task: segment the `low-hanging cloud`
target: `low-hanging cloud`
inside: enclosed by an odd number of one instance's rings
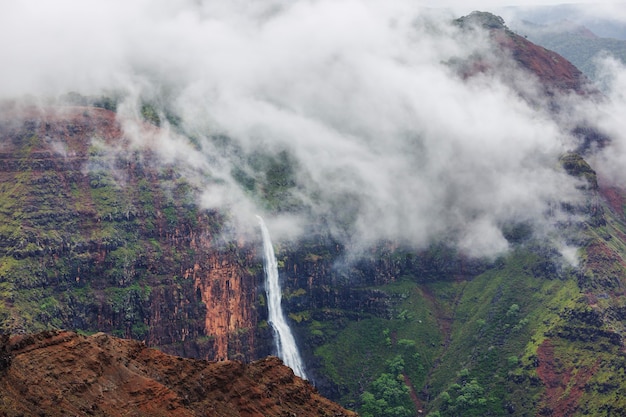
[[[198,184],[205,189],[199,202],[205,206],[229,211],[242,229],[256,225],[254,213],[267,214],[257,195],[245,189],[234,173],[238,168],[260,183],[263,175],[250,164],[250,155],[286,155],[294,169],[288,191],[298,207],[268,222],[275,232],[293,238],[312,219],[325,219],[335,236],[365,247],[381,239],[391,239],[419,248],[441,239],[474,256],[492,256],[508,249],[502,226],[515,222],[539,225],[544,232],[561,219],[553,212],[560,202],[576,203],[581,197],[578,180],[559,169],[558,156],[578,145],[558,121],[542,107],[523,98],[516,89],[523,88],[531,95],[539,91],[531,77],[508,64],[506,76],[498,76],[498,69],[464,80],[451,64],[477,56],[489,58],[492,54],[488,36],[480,30],[461,33],[451,22],[454,16],[420,7],[411,1],[340,0],[294,1],[113,1],[101,2],[28,0],[0,6],[0,25],[4,41],[0,50],[7,65],[0,66],[0,94],[4,98],[26,95],[59,95],[74,90],[86,95],[113,91],[125,98],[119,107],[119,115],[136,144],[147,137],[133,125],[141,99],[164,105],[181,119],[178,132],[165,123],[162,132],[149,135],[151,145],[185,168],[190,177],[200,172]],[[186,146],[184,135],[192,135],[201,147]]]
[[[591,108],[585,107],[588,117],[592,117],[599,131],[611,139],[610,146],[599,149],[588,157],[600,176],[600,180],[611,185],[621,185],[626,177],[626,122],[623,115],[626,114],[626,68],[623,63],[610,56],[601,56],[596,60],[599,82],[606,94],[602,101],[596,106]]]

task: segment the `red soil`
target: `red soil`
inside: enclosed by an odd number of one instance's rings
[[[312,385],[297,377],[276,358],[272,357],[247,364],[232,361],[212,362],[175,357],[147,347],[139,342],[114,338],[101,333],[88,337],[69,332],[57,331],[28,336],[15,336],[0,343],[0,416],[56,416],[79,415],[114,416],[219,416],[230,417],[299,416],[304,417],[323,416],[348,417],[357,415],[320,396]]]
[[[586,384],[593,375],[597,369],[597,365],[592,368],[585,367],[566,369],[558,356],[555,356],[555,349],[550,339],[546,339],[539,347],[537,351],[538,361],[539,365],[537,369],[537,373],[544,385],[546,390],[539,408],[539,413],[548,413],[553,417],[566,417],[573,416],[576,412]]]

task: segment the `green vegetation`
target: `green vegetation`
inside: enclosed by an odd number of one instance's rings
[[[291,310],[291,318],[305,335],[323,374],[339,393],[335,399],[365,415],[404,415],[404,410],[416,408],[404,395],[409,380],[423,406],[431,416],[472,416],[517,414],[522,410],[554,410],[572,406],[581,414],[606,415],[612,410],[624,410],[624,404],[610,397],[620,398],[624,388],[617,375],[623,373],[623,362],[619,353],[626,314],[626,297],[621,289],[626,275],[623,259],[626,250],[625,241],[614,236],[625,236],[626,226],[604,206],[585,233],[581,267],[574,268],[558,258],[554,250],[536,243],[523,224],[507,233],[517,245],[512,252],[490,264],[462,265],[476,274],[452,279],[459,265],[458,256],[443,247],[433,247],[420,254],[411,254],[399,249],[389,252],[381,248],[376,255],[376,264],[361,263],[342,273],[352,278],[346,282],[350,289],[341,290],[341,277],[334,278],[339,286],[324,293],[355,301],[335,304],[335,308]],[[288,258],[284,266],[288,269],[292,262],[308,271],[322,268],[337,256],[304,244],[296,259]],[[549,371],[565,381],[562,391],[554,392],[547,389]],[[570,162],[585,176],[595,174],[573,156]],[[391,372],[390,365],[395,362],[403,364],[401,373]],[[368,300],[368,308],[358,307],[360,298]],[[548,364],[558,364],[555,370],[541,370]]]
[[[258,201],[259,205],[263,206],[268,212],[296,211],[303,207],[302,203],[297,196],[298,187],[296,179],[299,166],[296,159],[285,149],[274,154],[260,152],[252,153],[243,161],[241,166],[234,167],[231,173],[233,177],[245,191]]]
[[[516,389],[509,379],[509,373],[518,365],[516,358],[521,357],[527,348],[528,340],[539,336],[544,325],[558,317],[557,310],[565,306],[576,291],[575,281],[571,279],[559,280],[548,280],[532,270],[533,265],[541,264],[541,257],[531,252],[519,251],[502,260],[499,268],[487,272],[464,284],[457,299],[454,313],[455,321],[452,327],[449,347],[442,356],[440,365],[433,374],[431,385],[438,397],[434,404],[439,409],[442,416],[465,415],[484,415],[490,413],[500,413],[513,402],[529,401],[528,392],[537,392],[530,387],[513,399],[508,393]]]
[[[141,107],[140,112],[143,119],[157,127],[161,125],[161,119],[157,110],[154,105],[148,103],[144,103]]]
[[[362,405],[359,413],[364,417],[409,417],[415,415],[415,410],[410,398],[409,389],[404,382],[404,359],[399,355],[387,362],[387,372],[380,375],[371,385],[371,391],[365,391],[361,396]]]
[[[164,283],[172,282],[183,266],[191,268],[203,254],[190,247],[188,237],[193,233],[219,233],[220,220],[197,208],[193,194],[197,192],[190,184],[179,178],[171,167],[156,172],[149,155],[136,152],[117,154],[96,134],[90,145],[68,141],[68,151],[83,159],[82,164],[64,166],[62,158],[48,164],[46,145],[35,132],[17,135],[14,145],[18,160],[14,170],[3,170],[0,188],[0,332],[30,332],[54,328],[66,328],[88,332],[105,331],[124,337],[146,339],[151,331],[154,297],[168,297],[187,308],[171,316],[182,326],[202,326],[204,319],[203,305],[197,298],[193,280],[180,280],[175,298]],[[68,103],[82,105],[83,100],[79,95],[66,98]],[[67,129],[81,130],[72,124]],[[104,100],[107,107],[112,105],[110,100]],[[198,324],[188,320],[190,314]]]
[[[429,310],[431,306],[421,290],[415,283],[408,281],[401,281],[374,288],[363,288],[363,297],[373,293],[383,301],[392,298],[398,300],[391,311],[386,311],[382,318],[364,310],[360,313],[354,310],[326,309],[307,312],[303,320],[294,320],[307,328],[309,346],[316,346],[314,353],[321,361],[323,374],[329,376],[344,394],[340,400],[345,404],[362,404],[364,400],[373,399],[380,405],[389,400],[382,397],[381,384],[389,379],[388,375],[399,376],[399,372],[389,370],[392,363],[402,363],[402,374],[416,387],[422,386],[427,378],[427,371],[432,365],[442,342],[441,335],[437,328],[437,323]],[[409,410],[414,410],[414,404],[405,401],[399,405],[392,402],[390,408],[401,406]],[[363,397],[364,389],[369,389],[368,394]],[[379,384],[371,385],[380,378]]]

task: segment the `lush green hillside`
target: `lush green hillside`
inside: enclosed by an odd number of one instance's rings
[[[580,242],[580,266],[569,265],[557,256],[554,249],[528,237],[519,239],[510,253],[489,263],[468,265],[452,251],[435,250],[419,253],[383,250],[373,255],[373,261],[337,273],[326,288],[328,300],[322,305],[307,300],[312,289],[306,286],[307,274],[332,272],[332,255],[310,251],[293,263],[300,271],[299,288],[292,288],[288,304],[298,332],[304,341],[307,362],[317,364],[313,370],[319,384],[344,404],[358,409],[363,415],[382,416],[414,415],[416,409],[428,410],[433,416],[534,415],[610,415],[624,412],[624,363],[622,335],[623,329],[626,226],[621,209],[618,213],[606,202],[590,206],[595,213],[585,222],[568,226],[570,236]],[[595,173],[578,157],[571,155],[563,163],[575,175],[586,175],[592,187],[589,198],[597,201],[600,190],[594,187]],[[353,277],[370,275],[370,279],[361,282]],[[368,298],[366,303],[356,303],[356,299]],[[438,265],[436,271],[428,271],[431,265]],[[578,171],[574,170],[572,160],[577,161]]]

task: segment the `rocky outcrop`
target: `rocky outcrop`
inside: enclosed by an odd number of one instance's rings
[[[256,294],[253,277],[240,266],[233,263],[228,259],[217,259],[211,256],[206,263],[206,270],[198,264],[186,273],[193,277],[196,289],[199,293],[203,303],[207,306],[205,321],[205,333],[214,337],[215,351],[213,357],[218,360],[225,360],[233,357],[249,358],[254,356],[254,332],[256,325]],[[239,335],[235,339],[233,335]]]
[[[2,340],[1,352],[11,360],[0,362],[0,414],[7,416],[54,416],[77,415],[110,416],[235,416],[249,417],[297,415],[302,416],[354,416],[356,415],[321,397],[312,386],[298,377],[277,358],[271,357],[248,364],[230,361],[210,362],[171,356],[150,348],[139,342],[119,339],[100,333],[87,337],[64,331],[55,331],[29,335],[22,335]]]

